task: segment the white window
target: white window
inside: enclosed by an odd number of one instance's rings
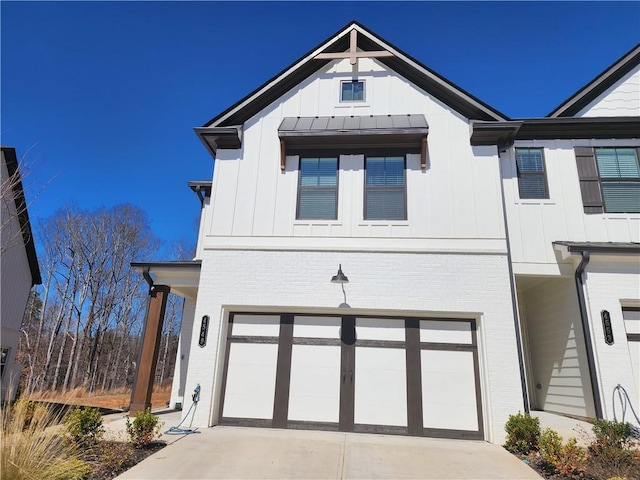
[[[338,161],[337,157],[314,157],[310,158],[302,157],[300,161],[297,213],[296,219],[337,219],[337,210],[338,194],[337,177]]]
[[[367,156],[365,162],[365,185],[364,216],[365,220],[406,220],[406,189],[405,156]]]
[[[345,102],[354,101],[365,101],[365,81],[351,80],[353,81],[345,81],[341,82],[341,101]]]

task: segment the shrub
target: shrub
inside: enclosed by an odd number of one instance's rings
[[[73,446],[63,440],[59,433],[60,419],[45,407],[26,400],[20,400],[12,405],[4,405],[0,417],[1,426],[0,459],[0,478],[20,480],[27,479],[43,478],[54,480],[77,480],[85,477],[91,472],[90,467],[79,459],[78,453]]]
[[[571,438],[564,445],[561,436],[555,431],[551,429],[545,429],[540,436],[539,443],[539,452],[544,461],[550,465],[561,475],[574,475],[584,470],[585,465],[587,458],[587,453],[585,449],[577,445],[577,439]]]
[[[71,409],[64,419],[64,423],[68,433],[74,442],[79,446],[86,447],[94,445],[103,435],[105,431],[103,425],[103,421],[99,409],[90,407],[76,407]]]
[[[631,424],[605,420],[595,420],[592,428],[595,438],[588,448],[595,463],[600,464],[603,468],[613,472],[618,471],[621,467],[630,466],[637,461],[636,457],[637,453],[634,449],[634,444],[630,437],[632,430]]]
[[[505,427],[507,438],[504,447],[512,453],[527,454],[532,451],[538,450],[538,441],[540,433],[539,419],[526,413],[524,414],[519,413],[516,415],[510,415]]]
[[[152,443],[155,438],[159,438],[161,436],[160,429],[164,424],[160,421],[158,417],[154,415],[148,409],[143,412],[137,412],[132,423],[127,416],[126,423],[126,429],[132,443],[137,447],[144,447]]]

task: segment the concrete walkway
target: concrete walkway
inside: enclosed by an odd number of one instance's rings
[[[554,430],[562,437],[565,443],[570,437],[575,437],[579,445],[586,446],[592,441],[594,437],[592,431],[592,424],[587,422],[557,414],[541,411],[531,411],[531,416],[537,417],[540,422],[540,427],[541,431],[546,428],[550,428]]]
[[[484,442],[330,432],[231,427],[214,427],[189,435],[162,435],[169,445],[118,477],[118,479],[319,479],[325,480],[340,479],[540,479],[533,470],[499,446]],[[106,419],[105,424],[110,435],[115,435],[125,420],[121,418]],[[179,412],[160,415],[165,424],[163,431],[180,422]]]

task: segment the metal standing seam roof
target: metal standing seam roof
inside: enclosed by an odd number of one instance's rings
[[[281,136],[303,134],[346,134],[353,135],[359,132],[366,133],[374,131],[378,133],[399,133],[405,131],[419,133],[428,133],[428,126],[425,116],[421,114],[407,115],[380,115],[358,116],[329,116],[307,117],[285,117],[278,130]]]

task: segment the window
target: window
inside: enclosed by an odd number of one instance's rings
[[[393,156],[389,157],[367,157],[365,161],[365,187],[364,218],[368,220],[406,220],[406,193],[405,160],[404,156]]]
[[[518,177],[519,195],[521,199],[549,199],[545,170],[545,165],[542,148],[516,148],[516,161]]]
[[[364,81],[352,80],[354,81],[345,81],[341,82],[341,101],[364,101]]]
[[[300,158],[299,186],[298,191],[297,219],[337,219],[337,175],[338,159],[334,157],[321,158]]]
[[[5,368],[8,362],[8,358],[10,350],[9,348],[1,348],[0,351],[0,378],[3,378]]]
[[[605,213],[640,213],[640,169],[636,148],[596,148],[595,152]]]

